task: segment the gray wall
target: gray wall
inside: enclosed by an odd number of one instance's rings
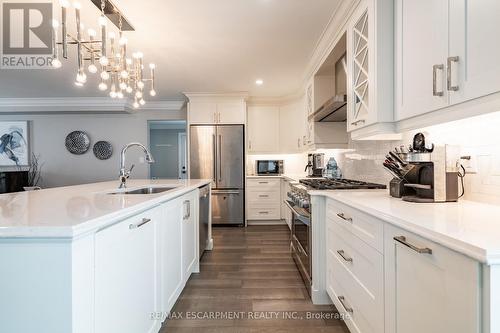
[[[179,159],[178,134],[186,131],[187,130],[171,129],[151,129],[150,134],[150,148],[155,160],[155,164],[151,165],[151,176],[158,178],[178,178],[178,165]]]
[[[42,187],[51,187],[89,183],[100,181],[117,180],[119,172],[119,157],[121,149],[127,143],[135,141],[148,145],[148,120],[179,120],[186,119],[185,110],[179,111],[139,111],[133,114],[122,114],[118,115],[102,114],[76,115],[1,115],[0,120],[29,120],[31,149],[35,154],[40,155],[40,161],[43,165],[42,170]],[[84,130],[89,134],[92,144],[100,140],[110,141],[114,149],[113,155],[110,159],[103,161],[97,159],[91,149],[84,155],[73,155],[66,150],[64,143],[66,135],[74,130]],[[134,162],[135,166],[131,178],[149,178],[149,166],[142,161],[142,154],[133,147],[128,155],[127,166]]]

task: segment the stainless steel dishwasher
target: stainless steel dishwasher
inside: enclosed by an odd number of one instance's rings
[[[210,205],[210,189],[209,184],[205,186],[200,188],[199,195],[199,254],[200,259],[207,247],[209,241],[208,236],[209,238],[209,231]]]

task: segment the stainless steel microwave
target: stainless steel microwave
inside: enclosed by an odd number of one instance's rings
[[[279,175],[283,174],[284,170],[284,165],[283,160],[257,160],[256,163],[256,174],[259,175]]]

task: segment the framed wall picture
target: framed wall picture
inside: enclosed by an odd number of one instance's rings
[[[28,121],[0,121],[0,166],[27,166],[29,163],[29,149],[28,126]]]

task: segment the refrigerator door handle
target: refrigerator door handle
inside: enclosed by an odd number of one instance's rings
[[[217,172],[217,163],[216,158],[217,154],[216,147],[216,136],[214,133],[212,136],[213,152],[214,156],[213,157],[213,180],[214,184],[217,184],[216,174]]]
[[[240,191],[238,190],[212,190],[212,194],[215,195],[231,194],[238,195],[240,194]]]
[[[221,182],[222,182],[222,135],[219,134],[219,139],[218,143],[219,147],[218,153],[219,161],[219,177],[218,181]]]

